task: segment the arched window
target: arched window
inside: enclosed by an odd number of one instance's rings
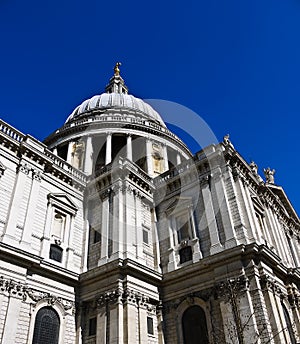
[[[49,307],[44,307],[39,310],[36,316],[33,338],[32,344],[58,344],[59,334],[60,321],[59,317],[57,313],[53,308]]]
[[[183,336],[184,340],[184,344],[198,344],[201,337],[201,344],[209,344],[208,332],[205,314],[203,310],[200,306],[195,305],[188,308],[184,313],[182,319]]]

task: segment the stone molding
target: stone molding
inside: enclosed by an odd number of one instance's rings
[[[122,293],[121,289],[118,288],[113,290],[107,291],[103,293],[98,296],[97,297],[96,303],[98,307],[102,307],[105,306],[110,303],[114,304],[120,301],[122,294]]]
[[[49,305],[53,305],[56,303],[60,304],[62,308],[66,311],[72,310],[73,314],[75,311],[75,302],[59,297],[48,292],[44,292],[34,289],[30,288],[24,283],[18,282],[12,279],[8,279],[3,276],[0,276],[0,293],[1,293],[9,297],[13,297],[21,299],[24,303],[28,298],[36,305],[40,301],[45,301]]]
[[[21,299],[24,301],[26,300],[26,286],[20,282],[18,282],[12,279],[7,279],[2,276],[0,276],[0,293],[5,295],[9,297],[13,297]]]
[[[214,291],[215,298],[223,298],[230,299],[234,295],[238,296],[237,295],[248,290],[249,288],[249,280],[245,275],[241,275],[243,276],[229,278],[226,280],[220,282],[215,286]]]
[[[45,301],[49,305],[53,305],[56,303],[60,304],[62,308],[66,311],[72,310],[72,313],[76,312],[75,311],[75,303],[72,301],[59,297],[48,292],[43,292],[30,288],[25,288],[25,295],[29,297],[35,304],[40,301]]]
[[[31,170],[31,166],[30,166],[26,163],[21,162],[17,167],[16,170],[17,173],[21,172],[25,174],[25,175],[29,175],[29,173]]]
[[[4,172],[6,169],[6,168],[1,162],[0,160],[0,178],[3,176]]]
[[[300,308],[300,292],[298,288],[294,286],[290,285],[288,285],[287,288],[288,298],[287,296],[291,308]]]
[[[270,291],[275,294],[281,297],[282,298],[284,298],[284,293],[282,289],[278,284],[278,283],[274,278],[270,276],[265,274],[260,279],[260,283],[262,290],[266,290]]]
[[[146,309],[149,312],[156,312],[159,307],[159,302],[153,302],[149,297],[144,294],[132,289],[128,288],[124,290],[120,288],[110,290],[106,291],[97,296],[95,300],[89,302],[89,306],[93,308],[95,304],[99,308],[105,307],[110,304],[112,305],[117,303],[130,304]]]
[[[16,172],[19,173],[24,173],[25,175],[29,175],[31,171],[31,175],[32,179],[40,182],[42,179],[42,172],[39,170],[35,168],[34,168],[25,162],[20,162],[18,166],[17,164]],[[0,169],[1,171],[1,167],[0,165]]]

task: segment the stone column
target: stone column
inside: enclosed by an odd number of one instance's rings
[[[295,265],[294,264],[293,256],[290,251],[291,250],[289,245],[287,239],[285,232],[283,229],[282,225],[280,223],[278,218],[279,214],[278,212],[274,213],[273,211],[273,214],[275,225],[277,229],[276,230],[278,233],[278,237],[280,238],[280,242],[282,245],[282,250],[287,263],[291,266]]]
[[[45,225],[45,227],[42,239],[41,240],[41,256],[46,259],[49,258],[50,244],[50,236],[52,224],[54,217],[54,209],[51,204],[52,203],[48,202],[47,209]]]
[[[278,236],[277,229],[274,220],[273,216],[272,211],[269,207],[266,207],[266,213],[269,224],[269,232],[271,233],[273,241],[273,244],[277,253],[283,258],[286,259],[285,255],[285,251],[284,253],[281,246],[281,240]]]
[[[219,252],[223,249],[221,244],[220,241],[219,234],[216,221],[211,197],[211,193],[209,187],[209,178],[207,177],[202,179],[200,183],[201,187],[201,189],[204,205],[205,211],[203,216],[206,216],[207,226],[208,226],[211,244],[210,253],[213,254]]]
[[[148,340],[147,321],[147,304],[142,300],[143,298],[141,295],[140,300],[138,300],[138,309],[139,333],[139,344],[148,344]]]
[[[242,217],[244,224],[244,232],[245,240],[248,242],[253,242],[256,236],[254,231],[253,224],[251,221],[251,216],[249,206],[247,201],[247,197],[245,191],[245,185],[243,185],[247,182],[244,180],[242,176],[238,175],[237,174],[235,182],[237,187],[237,194],[239,197],[241,201],[240,203],[240,207],[242,211],[243,216]]]
[[[133,160],[132,149],[132,138],[131,134],[128,134],[127,137],[126,152],[127,159],[131,161]]]
[[[249,214],[249,219],[252,230],[253,235],[255,239],[258,243],[263,243],[262,238],[264,235],[262,232],[262,230],[255,214],[256,214],[251,197],[248,185],[245,185],[245,193],[247,201]]]
[[[199,239],[197,236],[195,223],[194,218],[193,210],[192,206],[190,207],[189,208],[189,215],[192,233],[192,239],[191,241],[193,253],[193,262],[196,262],[203,257],[202,253],[200,249]]]
[[[108,195],[105,195],[105,199],[103,196],[102,203],[102,221],[101,238],[102,236],[101,245],[101,257],[98,262],[98,266],[106,263],[107,262],[108,254],[108,250],[109,230],[109,199]]]
[[[58,153],[57,152],[57,148],[56,146],[53,150],[53,154],[57,155]]]
[[[276,288],[277,290],[276,283],[269,276],[265,275],[263,281],[262,281],[264,292],[264,297],[266,301],[266,304],[268,311],[271,326],[273,333],[272,331],[271,338],[273,335],[277,339],[276,343],[285,343],[285,339],[284,339],[282,323],[280,317],[277,306],[276,297]]]
[[[68,144],[67,160],[67,163],[71,164],[72,162],[73,152],[74,154],[73,149],[73,145],[76,144],[72,141],[71,140]]]
[[[118,296],[110,306],[110,322],[109,326],[110,330],[109,343],[111,344],[115,344],[124,343],[124,330],[123,309],[123,305],[122,301],[121,296]]]
[[[225,171],[223,171],[224,185],[224,190],[228,199],[228,210],[232,220],[233,227],[229,228],[229,227],[225,228],[225,232],[226,240],[225,247],[230,248],[235,246],[241,243],[246,243],[244,232],[245,232],[245,227],[243,221],[243,212],[240,205],[240,198],[236,189],[235,181],[233,175],[236,177],[239,172],[236,167],[231,168],[227,166]],[[227,230],[231,231],[226,233],[226,229]]]
[[[16,240],[15,235],[18,217],[19,210],[21,205],[23,195],[23,191],[30,171],[30,167],[25,163],[21,162],[17,168],[17,172],[15,181],[14,190],[12,194],[9,209],[7,220],[4,230],[3,242],[5,243],[14,245]]]
[[[106,150],[105,163],[106,165],[110,163],[111,163],[112,159],[112,133],[108,133],[106,139]]]
[[[169,238],[169,243],[170,243],[168,251],[167,251],[169,256],[168,267],[168,272],[175,270],[177,267],[177,265],[175,247],[178,243],[177,233],[172,229],[176,227],[174,223],[174,217],[173,219],[169,219],[164,215],[163,221],[163,225],[162,227],[163,229],[168,228]]]
[[[86,137],[85,146],[85,153],[84,168],[84,172],[90,175],[91,174],[93,173],[93,149],[92,138],[93,137],[90,136]]]
[[[70,217],[68,215],[65,231],[65,238],[64,242],[66,246],[66,254],[67,252],[66,261],[66,268],[70,270],[73,270],[74,264],[74,259],[73,261],[74,256],[73,239],[74,231],[73,226],[74,228],[74,218],[71,214]]]
[[[294,264],[297,268],[298,267],[300,266],[299,251],[297,248],[297,243],[295,246],[295,235],[293,235],[290,239],[291,248],[292,252],[292,255],[294,259]]]
[[[164,172],[168,171],[169,169],[168,158],[167,147],[165,143],[163,146],[163,151],[164,167]]]
[[[32,182],[30,194],[28,204],[27,210],[25,218],[25,222],[22,236],[20,246],[25,249],[31,246],[31,238],[32,230],[34,219],[36,208],[39,198],[39,194],[41,179],[40,171],[34,170],[32,172]]]
[[[151,211],[151,221],[152,223],[151,228],[151,232],[154,232],[153,236],[154,238],[153,244],[154,250],[155,259],[154,260],[154,267],[157,271],[161,272],[162,271],[161,267],[160,250],[159,239],[157,222],[156,213],[153,211]]]
[[[177,152],[176,159],[177,165],[181,164],[181,157],[179,153],[180,152]]]
[[[124,252],[123,244],[124,240],[123,236],[124,232],[123,211],[123,205],[124,203],[123,198],[123,194],[121,186],[116,184],[114,187],[113,216],[112,217],[113,224],[112,231],[112,253],[111,258],[115,259],[116,258],[123,258],[123,250]]]
[[[126,299],[124,305],[124,343],[127,344],[137,343],[137,334],[138,330],[137,325],[137,312],[135,300],[135,297],[131,291],[126,291]]]
[[[136,256],[136,251],[135,247],[136,243],[135,230],[135,220],[136,222],[135,215],[135,206],[133,192],[129,185],[127,183],[126,189],[124,193],[125,203],[124,201],[125,222],[124,245],[125,258],[129,258],[134,259]]]
[[[153,168],[152,151],[152,141],[148,138],[146,141],[146,152],[147,168],[147,172],[151,177],[153,174]]]
[[[142,214],[141,195],[138,193],[136,193],[135,196],[135,200],[136,222],[136,226],[135,230],[136,236],[136,256],[138,260],[143,260],[143,242],[142,223],[142,217],[141,219]]]
[[[96,342],[96,344],[107,344],[106,337],[107,319],[107,315],[105,309],[105,304],[100,305],[102,306],[98,306],[97,319]]]
[[[18,341],[15,339],[18,327],[18,323],[17,319],[19,319],[22,302],[23,290],[17,291],[18,285],[16,282],[10,281],[8,288],[6,292],[8,297],[8,301],[5,320],[5,324],[1,343],[10,344],[14,344]]]

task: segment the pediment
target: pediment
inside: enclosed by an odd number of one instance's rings
[[[66,211],[68,211],[72,213],[76,213],[78,209],[77,205],[74,203],[70,196],[64,193],[49,193],[47,197],[49,202],[53,205]]]
[[[183,210],[188,209],[191,205],[192,207],[192,199],[189,197],[176,197],[168,206],[166,210],[167,215],[174,211],[176,208],[176,212],[179,212]]]

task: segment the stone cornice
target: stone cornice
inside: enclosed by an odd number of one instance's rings
[[[85,174],[72,167],[72,166],[62,159],[54,154],[41,142],[29,135],[24,135],[8,124],[1,120],[0,121],[0,144],[12,151],[21,159],[26,160],[30,164],[36,168],[38,168],[48,174],[53,176],[82,191],[86,184],[87,178]]]
[[[167,129],[147,119],[137,118],[132,118],[132,116],[126,116],[126,113],[122,113],[122,116],[116,116],[109,114],[104,115],[99,113],[99,109],[98,111],[93,112],[87,117],[79,118],[72,122],[66,124],[62,127],[58,129],[52,134],[46,138],[44,142],[49,146],[55,142],[60,138],[63,138],[78,133],[78,134],[86,132],[90,128],[94,130],[107,128],[112,129],[123,128],[127,130],[131,129],[149,133],[169,140],[182,149],[187,155],[192,156],[187,146],[173,133]]]
[[[279,199],[279,197],[272,192],[268,185],[263,182],[261,178],[256,174],[254,174],[249,165],[239,154],[238,152],[232,149],[228,149],[230,150],[225,150],[224,156],[226,161],[232,169],[232,173],[235,178],[241,178],[243,182],[248,184],[260,198],[263,202],[267,202],[271,207],[277,211],[284,220],[287,225],[295,228],[299,233],[300,229],[300,224],[298,216],[296,216],[290,213],[288,215],[285,207]]]

